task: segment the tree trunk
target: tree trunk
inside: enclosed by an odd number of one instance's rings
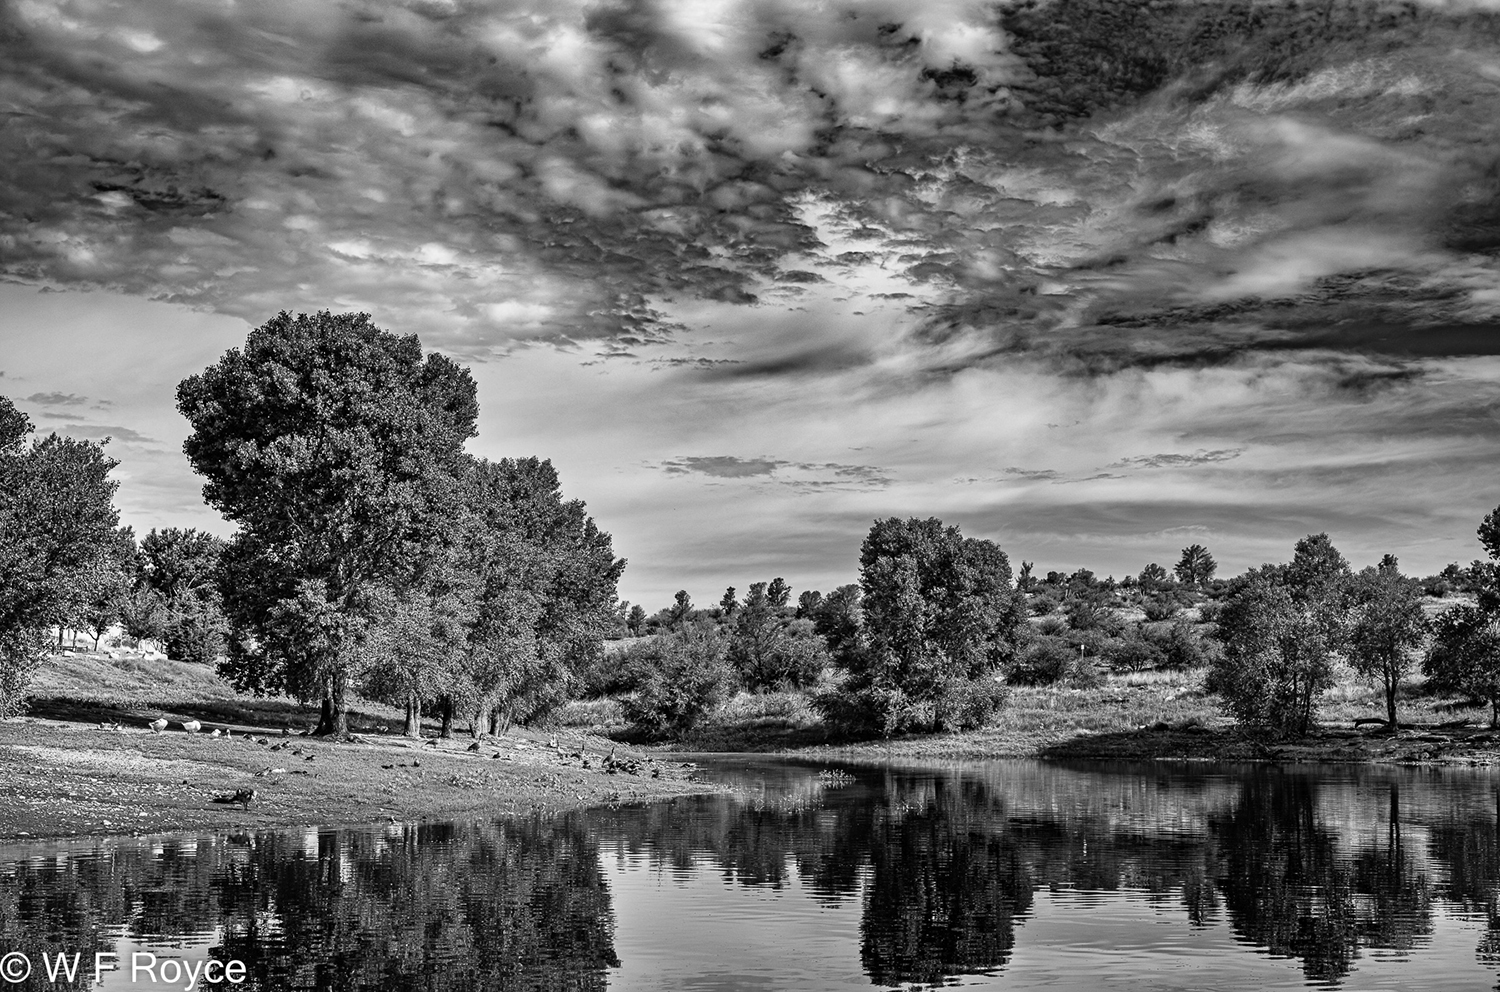
[[[1398,728],[1397,713],[1396,706],[1397,686],[1394,680],[1387,680],[1386,689],[1387,714],[1389,726],[1393,731]]]
[[[1500,728],[1500,696],[1491,700],[1492,706],[1492,710],[1491,729]]]
[[[331,695],[329,691],[325,691],[321,700],[321,708],[319,721],[314,730],[314,736],[326,736],[332,732],[333,722],[333,717]]]
[[[329,688],[323,698],[323,713],[314,735],[332,737],[342,739],[348,737],[348,713],[347,704],[348,676],[346,672],[339,672],[331,678]]]
[[[408,695],[405,705],[405,723],[403,733],[405,737],[420,738],[421,734],[420,723],[420,712],[415,695]]]
[[[500,719],[498,707],[492,707],[487,715],[487,726],[489,735],[494,736],[498,736]]]
[[[440,737],[444,739],[453,739],[453,726],[454,704],[451,696],[446,695],[441,698],[440,704],[441,722]]]

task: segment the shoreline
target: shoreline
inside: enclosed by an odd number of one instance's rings
[[[18,716],[0,722],[0,831],[0,842],[153,834],[177,831],[361,825],[384,822],[533,815],[723,791],[720,787],[694,780],[692,764],[577,732],[538,733],[514,729],[499,738],[482,738],[480,751],[469,751],[472,738],[409,740],[384,734],[356,735],[358,742],[334,742],[260,727],[232,728],[232,738],[184,733],[176,723],[159,735],[147,729],[101,729],[97,724]],[[257,795],[246,805],[213,801],[252,788]],[[604,769],[610,753],[615,753],[614,772]]]

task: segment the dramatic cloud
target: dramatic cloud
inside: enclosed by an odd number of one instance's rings
[[[95,405],[126,427],[76,426],[88,435],[173,449],[184,427],[169,411],[171,387],[216,352],[152,346],[149,327],[115,328],[110,300],[142,297],[256,325],[279,310],[354,309],[490,371],[482,401],[506,414],[489,444],[570,453],[578,490],[640,542],[629,575],[656,596],[720,537],[725,570],[763,554],[788,553],[822,583],[857,535],[876,514],[937,512],[1052,555],[1173,541],[1183,526],[1258,556],[1270,529],[1346,525],[1369,548],[1436,526],[1460,528],[1423,554],[1461,557],[1475,517],[1496,500],[1471,478],[1493,447],[1500,308],[1500,49],[1484,4],[1322,0],[1283,5],[1192,0],[354,0],[338,4],[21,0],[0,8],[0,280],[14,286],[96,291],[97,334],[140,343],[92,381],[7,349],[8,382],[25,382],[33,412]],[[191,506],[194,486],[162,456],[130,479],[161,506]],[[666,528],[645,522],[667,498],[691,519]],[[729,493],[746,520],[741,534],[710,503]]]

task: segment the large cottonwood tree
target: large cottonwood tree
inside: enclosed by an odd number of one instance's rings
[[[286,692],[323,702],[322,733],[347,733],[346,696],[365,656],[364,648],[391,593],[418,581],[436,548],[448,543],[457,508],[463,443],[476,433],[476,387],[468,371],[442,355],[423,353],[417,337],[393,335],[374,326],[367,314],[280,314],[250,334],[243,348],[229,350],[216,364],[178,385],[178,407],[194,428],[183,447],[195,469],[205,477],[204,499],[240,527],[222,554],[221,585],[232,630],[226,672],[245,689]]]

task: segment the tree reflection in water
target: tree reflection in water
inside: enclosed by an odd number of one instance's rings
[[[1087,913],[1087,900],[1066,901],[1067,893],[1107,893],[1150,903],[1185,929],[1226,926],[1241,943],[1298,961],[1309,980],[1338,983],[1368,948],[1419,953],[1434,933],[1434,904],[1489,922],[1479,961],[1500,969],[1500,799],[1487,777],[1398,770],[1139,768],[1011,762],[936,770],[855,768],[847,785],[818,778],[814,766],[765,762],[727,766],[723,774],[754,796],[750,801],[720,796],[526,821],[110,842],[71,848],[14,848],[0,853],[0,947],[36,954],[43,950],[111,951],[117,941],[204,943],[212,957],[247,961],[254,990],[603,990],[617,958],[612,900],[601,871],[600,845],[685,872],[716,872],[728,886],[796,890],[820,902],[859,910],[859,961],[874,984],[939,983],[957,975],[1004,971],[1042,892],[1068,912]],[[54,987],[34,974],[23,992]]]

